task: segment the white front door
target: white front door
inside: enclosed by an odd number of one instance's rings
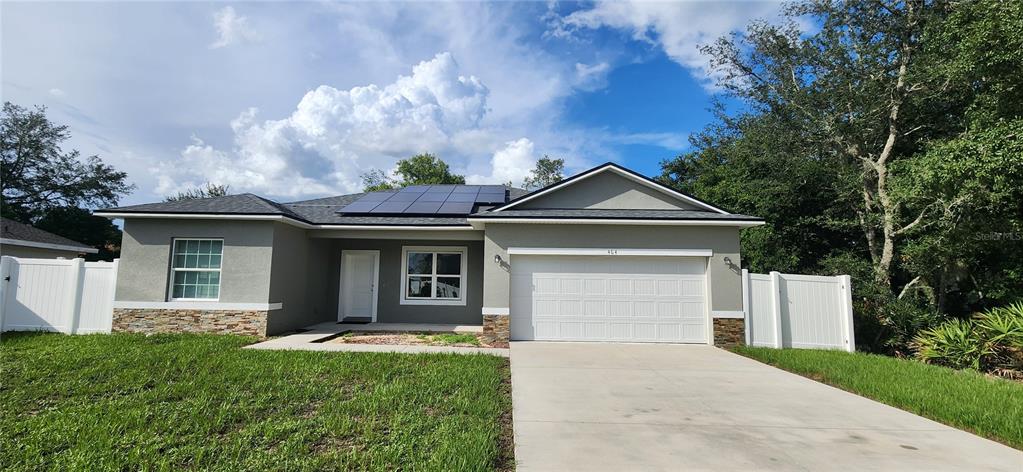
[[[339,308],[338,317],[339,321],[346,317],[367,317],[376,322],[377,300],[377,285],[379,270],[379,251],[361,250],[343,250],[340,275]]]
[[[511,339],[518,340],[707,343],[706,257],[599,256],[516,256],[512,257],[510,321]]]

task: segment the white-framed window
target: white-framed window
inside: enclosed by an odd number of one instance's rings
[[[404,305],[465,305],[467,285],[467,248],[446,246],[430,247],[411,246],[402,248],[402,289],[400,303]]]
[[[170,301],[181,300],[208,300],[215,301],[219,299],[219,295],[223,252],[223,239],[214,239],[173,238],[170,268],[170,278],[169,297]]]

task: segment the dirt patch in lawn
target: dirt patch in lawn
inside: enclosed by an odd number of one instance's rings
[[[402,345],[462,347],[481,347],[485,348],[502,347],[484,342],[479,335],[471,333],[413,333],[373,332],[347,332],[326,341],[327,343],[350,344]]]

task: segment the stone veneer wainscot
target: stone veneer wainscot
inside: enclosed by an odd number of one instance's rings
[[[267,320],[268,312],[264,310],[208,310],[186,309],[134,308],[115,308],[113,314],[112,332],[155,333],[200,333],[233,334],[265,337],[267,332]]]
[[[483,315],[483,332],[482,339],[485,343],[500,346],[507,346],[510,339],[510,320],[508,315]]]
[[[715,318],[713,321],[713,327],[714,345],[724,348],[729,348],[745,345],[745,320],[741,318]]]

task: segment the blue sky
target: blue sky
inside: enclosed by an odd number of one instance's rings
[[[72,146],[124,170],[138,187],[122,204],[160,200],[163,196],[208,181],[286,201],[359,191],[361,174],[372,169],[391,170],[397,160],[425,150],[439,155],[473,183],[518,183],[543,154],[565,158],[570,173],[610,160],[656,176],[660,161],[686,151],[688,136],[709,123],[715,73],[697,47],[760,18],[775,20],[779,6],[774,2],[450,3],[4,3],[0,5],[2,98],[24,106],[46,105],[53,120],[72,126]]]

